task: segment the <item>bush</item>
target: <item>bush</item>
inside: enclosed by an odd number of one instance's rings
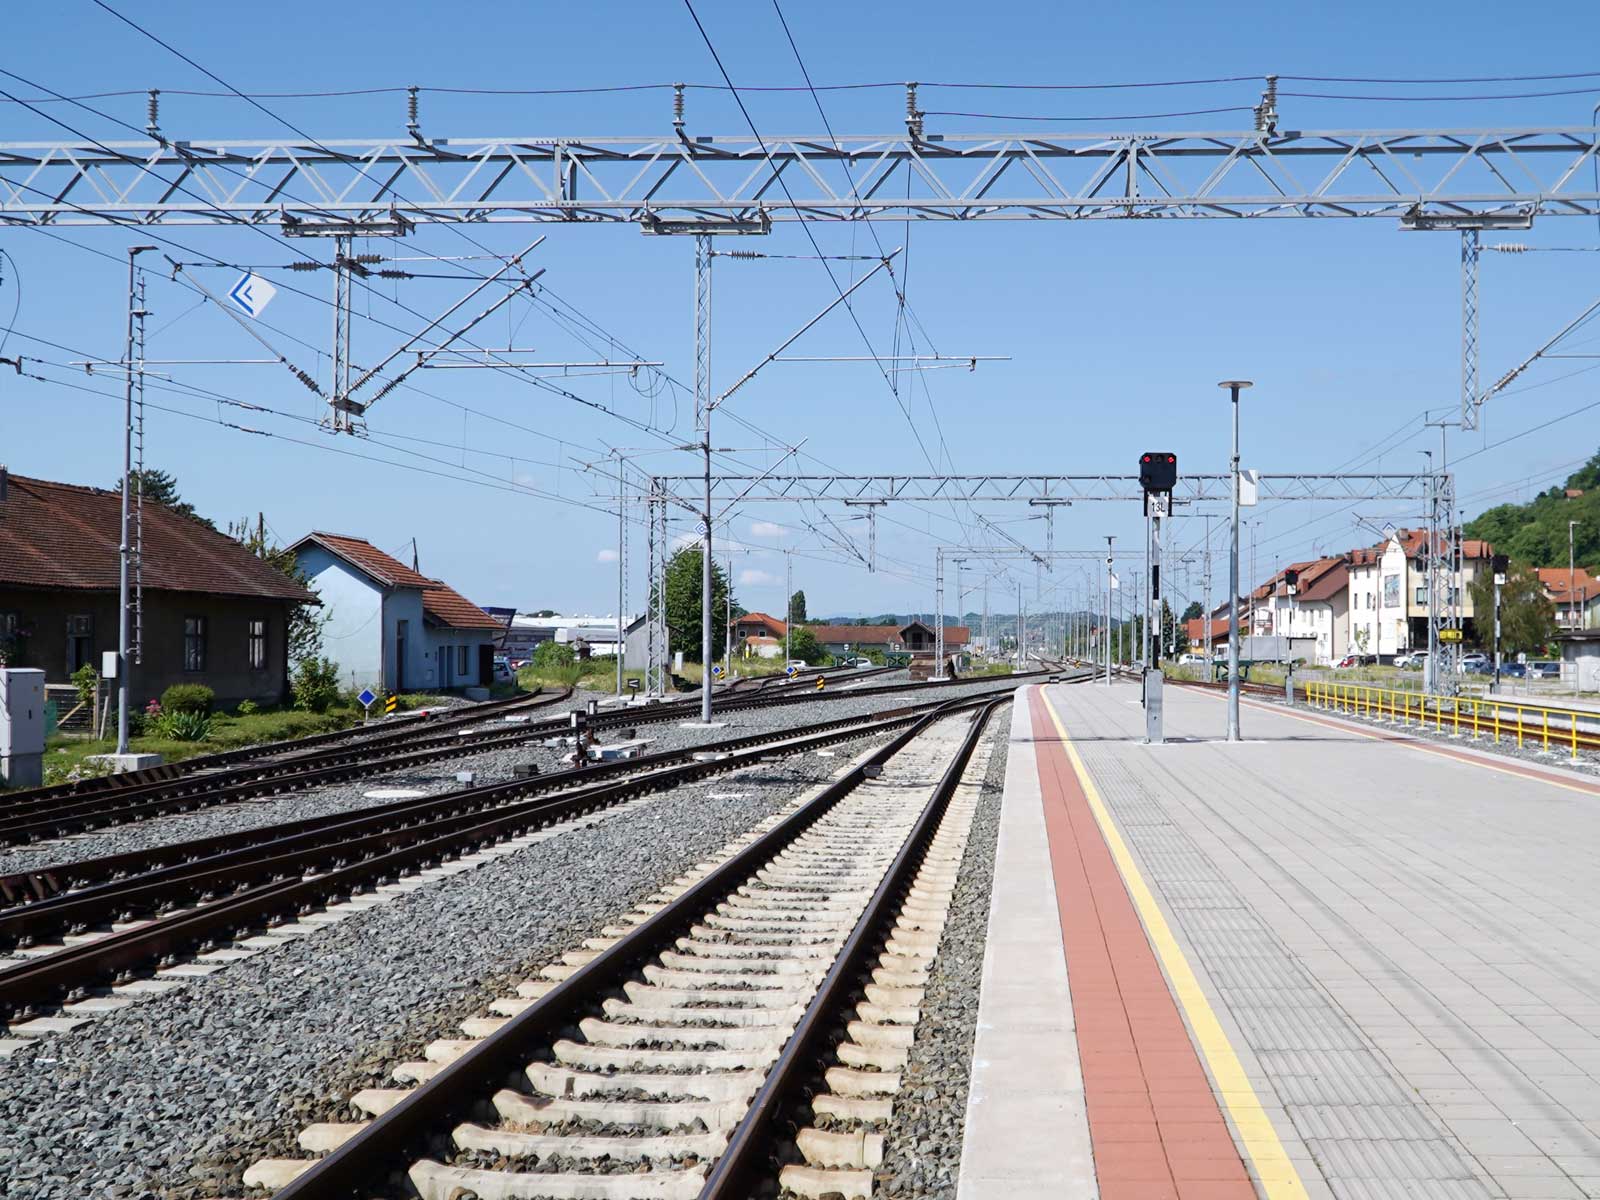
[[[292,685],[295,708],[316,713],[324,712],[339,699],[338,666],[333,660],[321,657],[311,657],[302,660],[295,669]]]
[[[199,684],[174,684],[164,691],[161,698],[161,709],[166,714],[189,713],[204,715],[212,711],[215,695],[210,687]]]
[[[173,741],[196,742],[208,740],[212,729],[212,717],[208,713],[189,710],[179,710],[167,709],[155,720],[152,730],[157,736]]]
[[[260,712],[260,708],[253,700],[245,699],[238,704],[235,711],[238,716],[247,716],[254,715]]]
[[[79,700],[84,704],[92,704],[100,681],[100,676],[94,665],[86,663],[73,672],[69,679],[76,688]]]
[[[541,671],[570,667],[577,661],[571,645],[552,641],[547,641],[537,646],[531,660],[533,665]]]

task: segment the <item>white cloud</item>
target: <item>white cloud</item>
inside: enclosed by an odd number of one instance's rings
[[[738,574],[738,583],[742,586],[765,586],[774,585],[780,582],[779,577],[758,569],[745,569]]]
[[[787,529],[783,526],[772,522],[762,521],[754,521],[750,527],[750,534],[755,537],[780,538],[786,537]]]
[[[600,563],[615,563],[618,559],[618,554],[616,550],[607,548],[599,550],[596,557],[596,561]]]

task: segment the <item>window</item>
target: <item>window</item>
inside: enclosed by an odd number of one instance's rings
[[[0,640],[5,640],[13,638],[17,635],[19,624],[19,614],[15,611],[0,611]]]
[[[67,670],[69,675],[83,666],[92,662],[93,656],[93,618],[91,614],[78,614],[67,617]]]
[[[469,672],[469,658],[470,648],[466,646],[461,646],[457,648],[457,674],[465,678]]]
[[[206,618],[202,616],[190,616],[184,618],[184,661],[183,670],[191,672],[205,671],[206,647]]]
[[[1428,589],[1426,585],[1418,585],[1415,590],[1415,601],[1418,605],[1427,603],[1428,595]]]
[[[263,619],[250,619],[247,624],[248,635],[247,652],[249,665],[252,670],[265,670],[267,666],[267,622]]]

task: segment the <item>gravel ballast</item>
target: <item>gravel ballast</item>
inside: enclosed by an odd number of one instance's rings
[[[570,749],[514,744],[478,754],[444,760],[398,772],[272,797],[213,807],[75,835],[61,840],[0,849],[0,875],[262,828],[280,823],[363,809],[394,802],[390,799],[366,797],[371,790],[408,787],[437,794],[467,786],[457,781],[457,772],[473,771],[475,785],[511,780],[516,764],[533,763],[544,773],[562,768]],[[805,702],[715,716],[721,728],[683,728],[677,719],[637,726],[637,737],[647,740],[643,754],[691,748],[711,741],[826,720],[856,716],[942,696],[954,697],[996,687],[1004,681],[993,678],[936,692],[926,689],[908,690],[904,699],[891,694],[847,700],[834,698],[812,705]],[[568,704],[535,710],[537,721],[586,704],[589,699],[610,699],[610,693],[577,692]],[[880,676],[862,682],[870,686],[884,682]],[[619,740],[616,732],[607,732],[605,740]]]
[[[424,888],[169,993],[104,1016],[0,1062],[0,1194],[31,1200],[107,1197],[242,1195],[241,1171],[259,1156],[289,1152],[303,1123],[342,1114],[351,1089],[385,1082],[387,1071],[437,1036],[456,1036],[460,1018],[484,1014],[490,1001],[744,830],[841,766],[865,744],[856,742],[825,757],[811,753],[689,785]]]
[[[900,1093],[894,1097],[891,1122],[885,1134],[885,1160],[878,1170],[876,1196],[921,1200],[951,1200],[956,1195],[977,1020],[1009,736],[1009,710],[1001,710],[990,722],[991,753],[948,918],[930,975]]]

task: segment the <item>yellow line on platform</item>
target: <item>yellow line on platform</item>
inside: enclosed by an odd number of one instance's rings
[[[1266,1200],[1309,1200],[1308,1193],[1211,1004],[1044,688],[1039,692],[1120,873],[1211,1074],[1214,1087],[1233,1124]]]

